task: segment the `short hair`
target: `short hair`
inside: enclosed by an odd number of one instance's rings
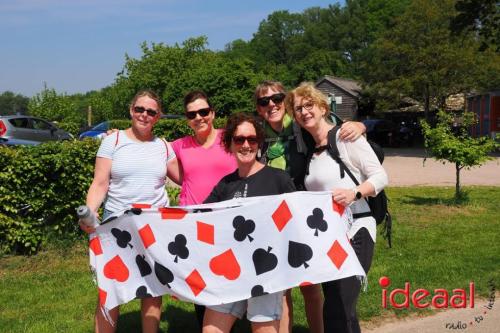
[[[158,94],[151,90],[145,89],[141,90],[135,94],[135,95],[132,99],[130,104],[130,108],[133,108],[138,99],[142,97],[148,97],[152,99],[156,102],[158,107],[158,110],[161,114],[162,110],[162,103],[160,98]]]
[[[285,106],[288,113],[293,117],[294,109],[294,103],[295,97],[300,97],[304,98],[309,99],[321,108],[323,108],[327,111],[324,117],[325,119],[329,120],[329,107],[328,100],[325,94],[315,87],[312,82],[302,82],[298,87],[290,91],[287,95],[285,99]]]
[[[199,99],[205,100],[211,109],[212,109],[212,105],[209,99],[207,94],[204,91],[200,90],[193,90],[195,91],[191,91],[184,96],[183,104],[185,112],[186,110],[187,112],[187,105]]]
[[[236,113],[230,116],[227,120],[223,133],[221,144],[224,148],[226,152],[231,152],[231,145],[233,136],[236,131],[238,126],[245,122],[252,124],[254,126],[259,147],[262,147],[264,140],[265,136],[264,131],[262,127],[255,117],[249,114],[241,112],[242,113]]]
[[[258,85],[257,86],[254,93],[254,103],[257,104],[257,100],[261,94],[265,94],[271,88],[277,91],[282,93],[286,93],[286,90],[281,82],[278,81],[266,80],[264,81],[263,81]]]

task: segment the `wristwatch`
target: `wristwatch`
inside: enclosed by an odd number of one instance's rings
[[[362,193],[356,188],[354,188],[352,189],[355,194],[354,202],[355,201],[356,201],[362,198]]]

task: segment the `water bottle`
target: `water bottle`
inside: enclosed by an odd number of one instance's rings
[[[99,221],[96,217],[94,213],[91,211],[89,207],[85,205],[80,205],[76,210],[77,215],[80,221],[81,221],[87,226],[95,228],[99,225]]]

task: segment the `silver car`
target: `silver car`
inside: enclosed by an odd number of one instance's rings
[[[14,144],[38,144],[47,141],[68,140],[72,140],[73,136],[65,131],[56,127],[54,124],[42,119],[34,117],[22,115],[12,115],[10,116],[0,116],[0,140],[5,144],[13,143]]]

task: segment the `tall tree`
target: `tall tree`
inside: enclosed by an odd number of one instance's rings
[[[402,95],[413,97],[424,105],[425,114],[427,119],[432,102],[439,103],[451,94],[467,91],[476,84],[477,72],[477,57],[481,57],[477,51],[477,43],[468,35],[460,35],[454,34],[449,30],[450,19],[455,16],[454,5],[454,0],[435,1],[431,0],[413,0],[404,13],[398,18],[394,27],[384,33],[382,37],[377,39],[371,47],[372,58],[367,61],[363,73],[364,79],[372,88],[394,99]]]

